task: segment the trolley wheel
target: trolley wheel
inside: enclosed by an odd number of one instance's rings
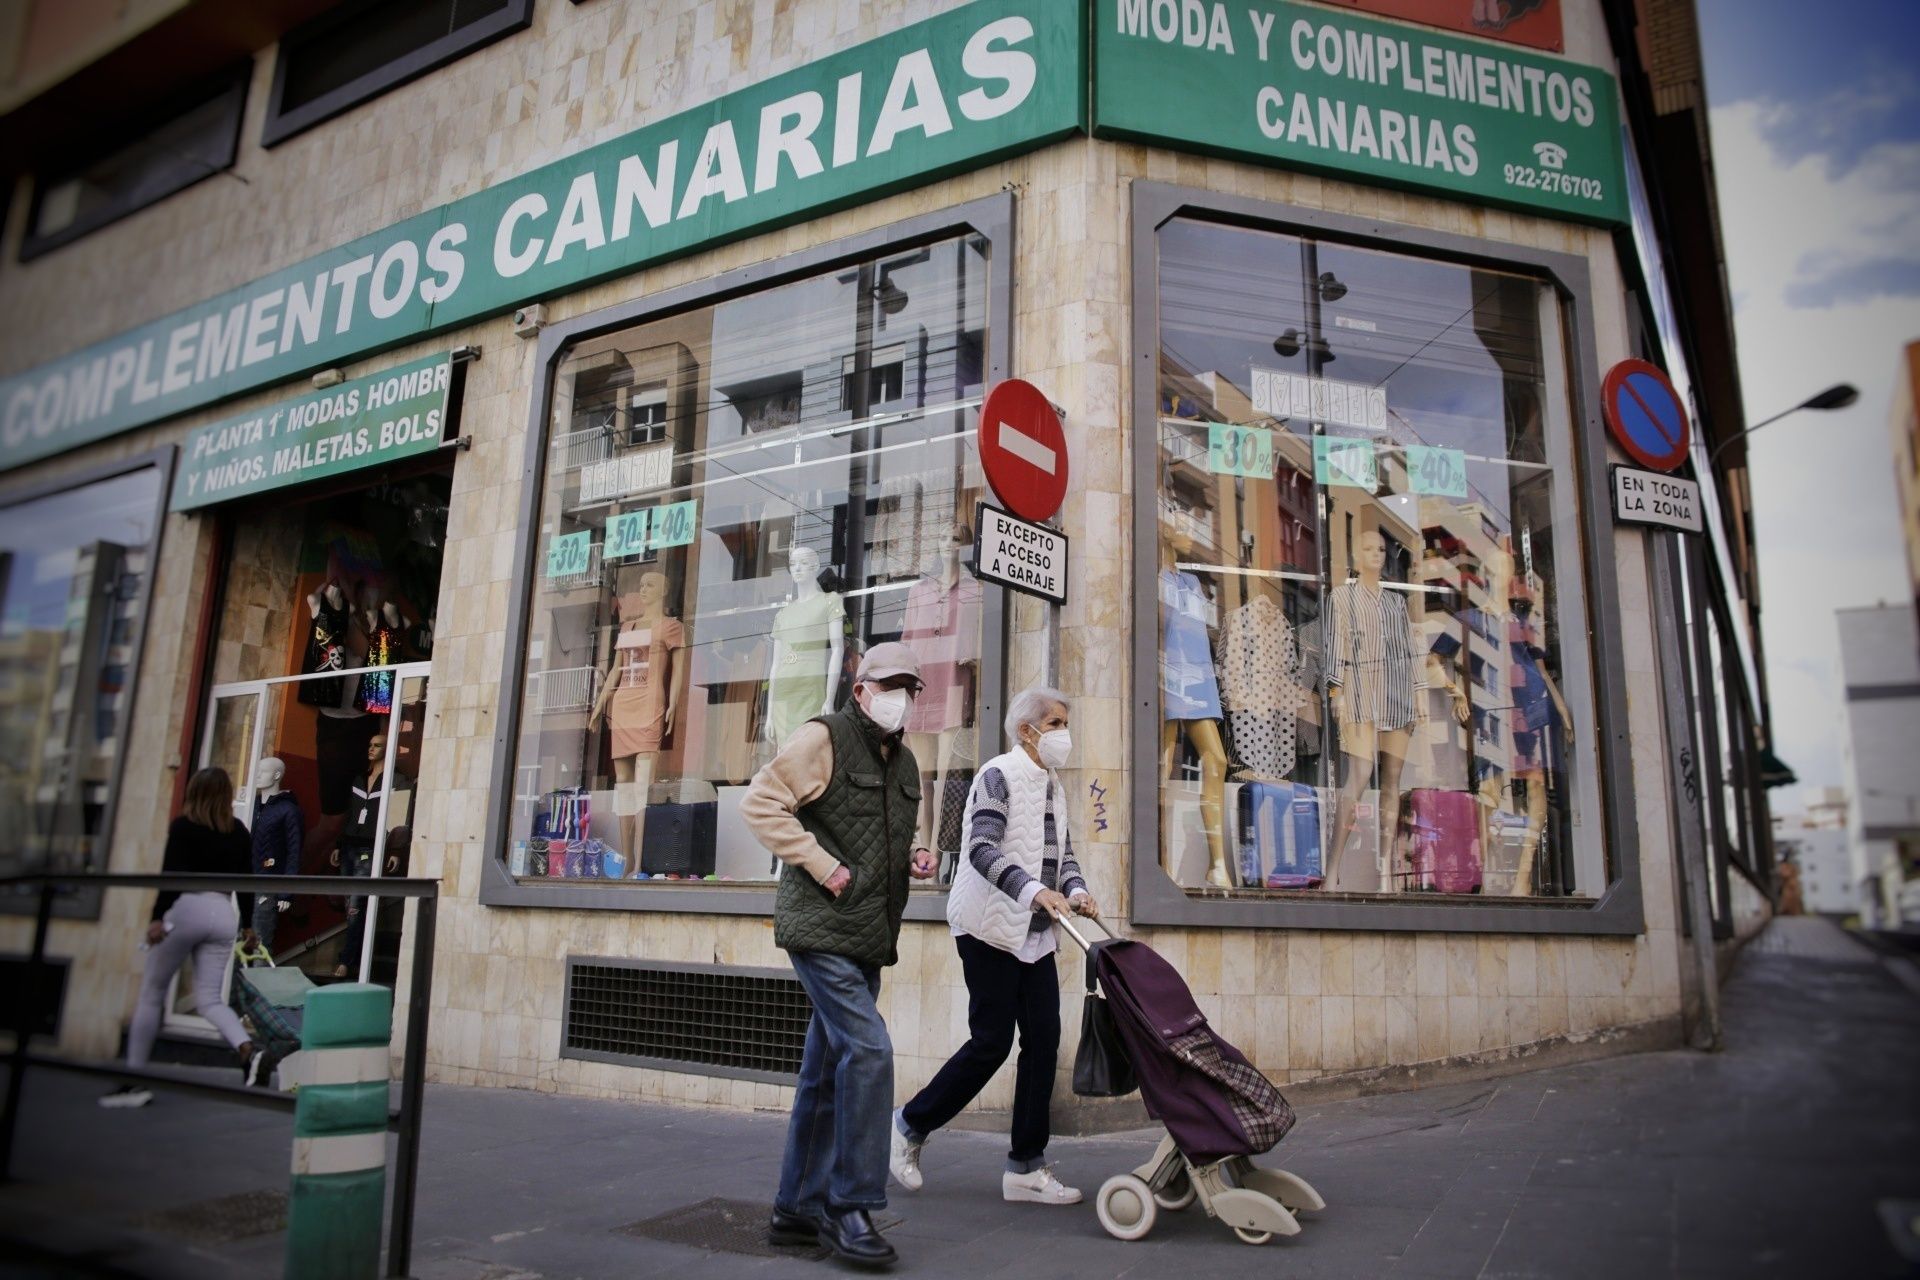
[[[1197,1196],[1197,1190],[1188,1174],[1183,1170],[1163,1190],[1154,1192],[1153,1198],[1159,1208],[1170,1211],[1181,1211],[1192,1205]]]
[[[1156,1200],[1147,1182],[1132,1174],[1120,1174],[1110,1178],[1101,1186],[1096,1199],[1097,1216],[1105,1230],[1117,1239],[1131,1241],[1145,1237],[1153,1227],[1157,1213]]]
[[[1256,1246],[1266,1244],[1272,1237],[1272,1231],[1253,1231],[1235,1226],[1233,1230],[1237,1238],[1243,1243]]]

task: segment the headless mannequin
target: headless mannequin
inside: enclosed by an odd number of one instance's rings
[[[798,728],[800,724],[782,725],[774,712],[782,681],[796,678],[807,659],[803,652],[793,650],[780,636],[781,622],[777,614],[769,670],[769,703],[766,730],[768,740],[776,751],[784,745],[782,738]],[[794,587],[794,595],[781,610],[781,616],[797,606],[816,605],[824,592],[819,584],[820,561],[818,552],[809,547],[795,547],[790,554],[788,570]],[[829,627],[824,661],[816,667],[826,689],[817,710],[808,712],[807,717],[831,713],[844,653],[843,629],[837,621]],[[814,674],[813,666],[807,666],[806,674]]]
[[[622,851],[628,855],[630,867],[638,868],[644,829],[644,797],[653,777],[656,751],[641,750],[627,755],[615,754],[613,761],[616,784],[615,812],[619,821]],[[664,604],[668,581],[663,573],[651,571],[641,574],[632,590],[619,596],[621,623],[620,634],[657,632],[667,621]],[[674,645],[666,649],[665,708],[660,737],[672,732],[679,698],[682,646]],[[624,665],[617,644],[588,722],[589,731],[598,727],[621,684]]]
[[[934,785],[925,791],[919,816],[920,843],[937,850],[938,821],[947,778],[951,770],[956,745],[962,733],[971,731],[971,711],[969,707],[968,724],[931,732],[909,732],[906,736],[908,746],[924,770],[931,762],[935,776]],[[924,578],[939,585],[943,597],[959,587],[962,572],[961,551],[971,540],[962,527],[957,527],[930,564]]]
[[[346,619],[352,620],[354,615],[348,608],[348,598],[337,580],[329,580],[326,584],[308,595],[307,602],[312,620],[319,620],[324,606],[337,612]],[[353,717],[363,713],[349,704],[318,708],[321,714],[338,717]],[[352,681],[342,681],[342,697],[349,700],[352,696]],[[344,653],[347,636],[343,634],[337,640],[343,645],[343,666],[357,665],[346,659]]]
[[[1534,888],[1534,870],[1547,819],[1547,789],[1544,774],[1528,775],[1525,802],[1527,824],[1509,895],[1519,897],[1531,896]],[[1491,813],[1497,809],[1515,812],[1507,806],[1512,802],[1516,779],[1494,771],[1481,783],[1482,849],[1492,850]],[[1512,609],[1516,586],[1512,553],[1501,549],[1488,559],[1493,572],[1492,599]],[[1574,740],[1570,713],[1555,680],[1542,661],[1535,666],[1554,707],[1562,745],[1570,751]],[[1549,729],[1541,729],[1542,739],[1536,749],[1544,756],[1549,747],[1544,738]],[[1499,640],[1509,662],[1513,659],[1504,633]],[[1499,620],[1503,633],[1514,613],[1502,614]]]
[[[1177,749],[1182,731],[1198,757],[1201,769],[1201,814],[1208,850],[1207,882],[1217,888],[1232,888],[1225,852],[1225,786],[1228,758],[1217,718],[1170,718],[1163,720],[1161,739],[1161,776],[1164,781],[1173,777]],[[1176,853],[1172,837],[1170,809],[1163,804],[1161,844],[1163,870],[1177,879]],[[1190,544],[1175,536],[1162,541],[1160,557],[1162,577],[1175,572],[1179,553],[1190,550]]]
[[[1338,797],[1336,835],[1325,866],[1325,883],[1331,890],[1378,891],[1390,886],[1374,883],[1378,870],[1369,868],[1343,883],[1337,878],[1343,853],[1355,827],[1360,800],[1378,768],[1378,827],[1390,840],[1397,827],[1402,800],[1400,782],[1413,726],[1426,720],[1425,700],[1414,690],[1412,723],[1388,729],[1363,719],[1349,680],[1333,686],[1330,693],[1334,715],[1339,725],[1341,749],[1347,760],[1346,778]],[[1358,536],[1355,559],[1358,585],[1364,592],[1381,592],[1381,575],[1386,559],[1385,537],[1376,530],[1366,530]],[[1340,655],[1329,653],[1329,660],[1337,662]]]

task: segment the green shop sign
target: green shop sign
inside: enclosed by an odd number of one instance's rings
[[[401,222],[239,288],[0,382],[0,471],[326,367],[711,245],[819,215],[1000,159],[1084,129],[1085,42],[1084,5],[1063,0],[979,0],[870,41]]]
[[[453,369],[450,355],[440,354],[266,407],[259,412],[208,425],[193,432],[184,445],[171,496],[171,509],[184,511],[384,463],[437,449],[442,441]]]
[[[1095,133],[1520,208],[1527,212],[1611,224],[1628,220],[1616,86],[1609,72],[1580,64],[1290,0],[1094,0]]]

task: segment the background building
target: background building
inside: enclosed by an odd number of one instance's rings
[[[1776,850],[1783,866],[1791,861],[1796,870],[1804,912],[1845,918],[1859,914],[1862,907],[1850,844],[1849,819],[1850,804],[1843,788],[1829,787],[1808,792],[1804,812],[1776,814],[1773,820]]]
[[[1868,927],[1895,928],[1920,919],[1920,805],[1920,779],[1912,765],[1920,756],[1920,641],[1913,612],[1900,604],[1837,611],[1846,694],[1848,791],[1856,798],[1848,817],[1855,880],[1862,888],[1862,920]]]
[[[1892,441],[1893,470],[1912,585],[1912,594],[1916,616],[1920,616],[1920,341],[1905,345],[1896,375],[1889,424]]]

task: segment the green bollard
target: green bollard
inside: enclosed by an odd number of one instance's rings
[[[284,1277],[288,1280],[376,1280],[380,1272],[380,1243],[384,1204],[392,992],[371,984],[338,984],[313,991],[305,1001],[301,1048],[309,1058],[301,1075],[296,1107]]]

